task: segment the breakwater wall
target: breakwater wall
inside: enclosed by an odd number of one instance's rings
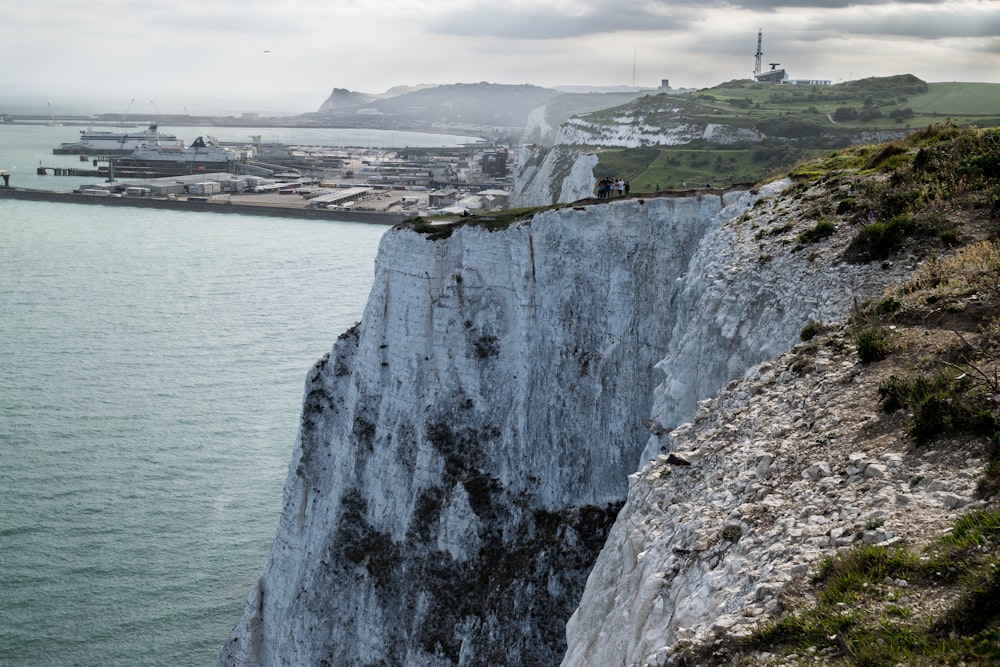
[[[18,188],[0,188],[0,199],[14,199],[60,203],[147,208],[229,214],[251,215],[334,221],[358,222],[391,226],[403,221],[409,216],[392,213],[330,211],[325,209],[212,201],[194,201],[183,199],[171,199],[139,197],[103,197],[84,195],[72,192],[63,192]]]

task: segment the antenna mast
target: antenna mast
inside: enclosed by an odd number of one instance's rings
[[[763,53],[762,52],[762,29],[759,28],[757,46],[757,50],[755,55],[756,61],[755,60],[754,78],[756,79],[761,73],[761,66]]]

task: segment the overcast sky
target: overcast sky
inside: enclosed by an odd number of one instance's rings
[[[664,78],[677,87],[705,87],[752,75],[758,30],[763,29],[764,68],[776,61],[794,78],[842,81],[866,77],[910,73],[928,81],[970,81],[1000,83],[1000,0],[914,0],[901,2],[829,0],[706,0],[265,0],[0,0],[0,112],[16,102],[69,105],[73,99],[85,99],[93,112],[126,111],[177,113],[188,111],[290,113],[316,110],[334,87],[377,94],[397,85],[486,81],[505,84],[631,86],[656,87]]]

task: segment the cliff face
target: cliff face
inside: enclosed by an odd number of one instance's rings
[[[649,145],[671,146],[688,144],[696,140],[705,140],[720,144],[746,143],[757,142],[763,139],[763,135],[756,130],[736,127],[725,124],[694,121],[686,118],[677,110],[677,119],[670,123],[664,123],[660,117],[652,120],[642,115],[632,115],[624,113],[612,119],[601,119],[598,123],[584,116],[572,118],[561,125],[553,142],[557,145],[580,145],[625,147],[632,148]]]
[[[575,201],[594,196],[596,182],[592,172],[598,161],[595,153],[583,153],[577,149],[569,147],[549,148],[521,148],[513,176],[514,184],[511,200],[511,207],[534,207]]]
[[[380,247],[374,286],[363,317],[307,375],[300,429],[289,470],[278,532],[260,580],[218,662],[224,665],[547,665],[558,664],[566,650],[565,624],[581,596],[584,582],[626,495],[628,475],[667,446],[664,433],[693,413],[698,400],[795,341],[804,323],[841,316],[863,286],[879,287],[852,265],[815,265],[801,252],[762,262],[755,236],[736,221],[757,197],[737,194],[629,201],[548,211],[496,233],[469,225],[438,241],[404,228],[387,232]]]
[[[589,568],[618,509],[645,438],[641,420],[650,411],[655,363],[663,356],[673,325],[670,303],[678,280],[723,206],[718,196],[550,211],[499,233],[469,226],[438,242],[408,230],[389,231],[380,247],[373,290],[361,324],[345,334],[307,376],[301,426],[285,490],[284,509],[265,571],[220,659],[220,664],[401,664],[556,664],[565,648],[564,625],[578,599]]]

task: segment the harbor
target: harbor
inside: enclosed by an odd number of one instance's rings
[[[457,137],[396,132],[364,133],[364,146],[332,145],[357,143],[358,130],[308,132],[308,142],[265,141],[262,134],[245,135],[249,142],[227,133],[225,128],[198,128],[199,135],[190,146],[144,144],[125,155],[115,154],[115,145],[123,145],[127,132],[34,126],[0,126],[0,132],[29,134],[33,146],[50,138],[43,152],[35,147],[37,166],[29,173],[13,165],[26,161],[0,152],[0,165],[7,173],[0,197],[117,206],[130,206],[321,219],[346,219],[392,225],[411,217],[458,213],[476,209],[497,210],[508,206],[511,188],[506,147],[494,147]],[[174,135],[152,125],[143,133],[173,139]],[[428,144],[438,140],[445,145],[389,146],[402,140]],[[101,137],[102,144],[85,144],[83,136]],[[74,134],[82,138],[76,142],[64,141]],[[18,148],[16,140],[7,144]]]

